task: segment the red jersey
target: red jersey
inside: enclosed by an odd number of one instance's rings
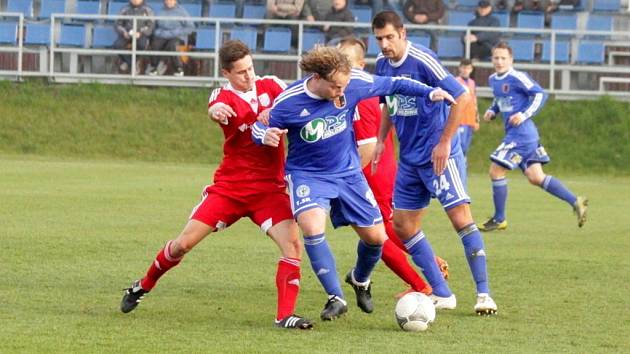
[[[376,174],[371,175],[371,166],[368,164],[363,171],[377,201],[382,200],[391,202],[397,165],[396,164],[392,133],[390,133],[385,141],[385,149],[381,157]],[[381,112],[378,96],[363,100],[358,104],[353,124],[357,145],[376,142],[381,120]]]
[[[215,186],[232,194],[243,195],[259,192],[268,192],[275,187],[281,189],[285,189],[284,174],[284,164],[285,156],[283,143],[276,148],[262,145],[256,145],[251,138],[251,125],[256,121],[259,114],[272,106],[274,100],[287,85],[275,76],[266,76],[261,78],[256,78],[254,88],[248,92],[241,92],[234,89],[229,83],[223,87],[213,90],[209,98],[208,108],[218,103],[223,103],[231,107],[237,116],[229,118],[227,125],[220,124],[224,134],[223,157],[221,164],[215,172],[214,177]]]

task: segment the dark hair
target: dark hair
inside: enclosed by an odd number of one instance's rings
[[[463,60],[462,58],[459,64],[459,66],[467,66],[471,65],[472,66],[473,64],[471,60],[469,59],[464,58]]]
[[[227,40],[219,50],[219,59],[221,68],[230,71],[233,67],[233,63],[243,58],[251,53],[249,48],[244,43],[239,40]]]
[[[492,51],[494,52],[495,49],[505,49],[509,52],[510,56],[513,56],[513,50],[507,42],[501,41],[493,47]]]
[[[396,12],[392,11],[382,11],[375,15],[372,21],[372,30],[377,29],[381,29],[386,27],[386,25],[390,24],[397,30],[403,29],[403,23],[401,18]]]
[[[317,46],[302,56],[300,63],[300,67],[303,71],[317,74],[322,78],[326,80],[330,80],[332,75],[337,72],[350,73],[351,69],[351,65],[347,56],[338,49],[333,47],[321,46]]]

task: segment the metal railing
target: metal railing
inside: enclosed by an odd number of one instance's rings
[[[70,21],[80,21],[90,26],[97,24],[110,23],[113,32],[114,21],[120,19],[132,19],[133,29],[137,29],[137,21],[148,19],[144,17],[105,15],[52,14],[50,22],[50,38],[48,47],[31,47],[24,44],[24,25],[27,20],[19,13],[0,13],[0,18],[18,18],[18,33],[16,45],[0,46],[0,53],[17,53],[17,70],[0,70],[0,78],[20,80],[26,77],[35,76],[45,77],[54,82],[93,82],[122,83],[144,85],[211,86],[224,81],[220,74],[218,55],[220,45],[229,34],[234,25],[254,25],[263,33],[265,26],[278,25],[291,27],[297,35],[297,47],[288,53],[267,53],[254,51],[255,61],[280,61],[292,63],[295,67],[296,77],[280,77],[290,82],[302,76],[298,63],[303,50],[305,28],[316,28],[328,25],[334,26],[353,27],[357,37],[364,38],[371,36],[371,25],[367,23],[324,22],[196,17],[166,17],[154,16],[153,20],[188,20],[197,25],[215,27],[214,51],[182,51],[168,52],[136,49],[136,40],[133,36],[131,48],[127,50],[101,49],[82,47],[61,47],[57,45],[60,24]],[[622,52],[612,51],[608,54],[609,63],[602,65],[584,65],[573,63],[559,63],[556,59],[556,43],[559,38],[575,40],[597,36],[604,38],[607,44],[624,46],[630,43],[630,33],[620,32],[573,31],[563,30],[429,25],[406,25],[407,31],[433,31],[440,34],[453,33],[463,36],[475,31],[500,32],[503,37],[520,36],[533,37],[535,41],[550,40],[550,54],[549,63],[522,62],[516,64],[517,69],[548,72],[549,82],[545,88],[550,93],[559,97],[570,96],[586,97],[596,95],[608,94],[630,99],[630,91],[605,91],[605,84],[590,90],[571,86],[571,75],[577,73],[607,76],[630,75],[630,66],[615,65],[612,59],[628,55]],[[134,69],[139,56],[187,56],[196,60],[204,60],[212,63],[212,71],[207,75],[182,77],[137,75]],[[130,74],[82,72],[73,67],[68,72],[56,71],[56,62],[61,54],[76,57],[114,56],[119,54],[130,55],[132,62]],[[47,55],[46,66],[38,71],[24,70],[23,60],[24,54],[33,52]],[[454,67],[459,63],[456,59],[446,59],[442,61],[445,66]],[[470,42],[465,41],[463,57],[470,57]],[[491,62],[478,62],[475,66],[483,68],[492,68]],[[479,94],[489,96],[491,91],[486,87],[479,87]],[[561,73],[560,88],[557,88],[556,73]],[[369,65],[376,61],[374,56],[366,58]],[[572,46],[573,58],[577,49]]]

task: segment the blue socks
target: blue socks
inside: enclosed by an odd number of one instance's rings
[[[553,177],[554,176],[547,175],[543,181],[543,183],[541,186],[544,190],[560,199],[564,200],[572,206],[574,205],[577,200],[576,196],[563,185],[558,179]]]
[[[366,243],[362,240],[359,240],[357,248],[357,252],[358,256],[356,264],[353,275],[356,281],[362,283],[366,282],[369,278],[370,274],[381,257],[382,251],[382,245],[371,245]]]
[[[330,295],[335,295],[343,299],[344,297],[338,277],[334,257],[325,238],[325,234],[317,234],[319,235],[304,236],[304,243],[312,268],[326,292]]]
[[[474,280],[476,284],[477,293],[489,293],[489,289],[487,277],[486,256],[482,237],[476,225],[475,224],[471,224],[458,231],[458,234],[463,244],[466,258]]]
[[[434,294],[441,297],[448,297],[452,295],[452,293],[444,279],[435,261],[435,255],[430,245],[423,232],[419,231],[416,235],[404,242],[405,245],[414,262],[422,271],[427,280],[433,289]]]
[[[505,220],[505,209],[508,191],[507,186],[507,178],[502,178],[500,179],[492,180],[493,200],[495,208],[495,213],[493,217],[497,222],[501,222]]]

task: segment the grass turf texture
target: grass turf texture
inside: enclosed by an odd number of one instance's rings
[[[341,320],[323,324],[317,317],[326,299],[306,260],[303,264],[302,292],[298,304],[298,313],[317,320],[316,329],[309,332],[285,331],[271,326],[275,310],[274,274],[278,251],[247,219],[203,241],[179,266],[167,274],[134,312],[124,315],[118,310],[123,288],[142,275],[160,247],[180,231],[204,184],[208,183],[213,169],[207,165],[53,159],[0,155],[0,238],[2,245],[0,295],[0,352],[308,352],[498,352],[560,352],[629,352],[630,314],[627,297],[630,292],[630,261],[628,257],[630,225],[627,220],[628,177],[574,177],[559,175],[572,189],[591,197],[590,221],[580,230],[568,206],[526,183],[516,172],[511,175],[508,208],[509,230],[485,235],[491,286],[500,311],[497,318],[479,318],[473,314],[474,290],[461,247],[444,214],[433,202],[424,228],[437,253],[447,259],[451,267],[451,286],[458,297],[458,308],[450,312],[438,312],[436,321],[426,333],[406,333],[399,330],[394,318],[394,294],[404,290],[403,284],[380,263],[373,276],[374,314],[362,314],[355,305],[352,290],[344,284],[351,311]],[[328,239],[337,258],[339,272],[342,277],[355,261],[357,239],[349,227],[328,232]],[[474,174],[469,178],[474,213],[478,222],[491,213],[490,185],[485,176]]]

